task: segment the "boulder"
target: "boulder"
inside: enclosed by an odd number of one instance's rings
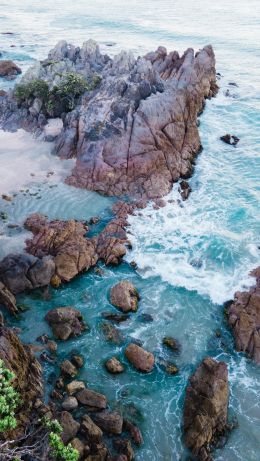
[[[101,328],[104,335],[107,341],[109,341],[115,344],[119,345],[123,343],[124,339],[123,335],[119,329],[114,326],[111,322],[105,321],[101,323]]]
[[[65,444],[66,444],[70,441],[75,438],[77,434],[80,427],[80,425],[72,416],[68,411],[63,411],[61,414],[60,419],[60,423],[62,427],[63,430],[62,435],[62,439]]]
[[[76,437],[70,441],[70,443],[74,449],[75,448],[79,453],[79,459],[82,459],[85,451],[85,447],[84,443],[78,438]]]
[[[19,75],[17,74],[21,74],[22,71],[13,61],[9,60],[0,60],[0,77],[13,77]]]
[[[231,145],[235,147],[238,143],[240,140],[237,136],[228,134],[226,134],[220,137],[220,139],[225,143]]]
[[[260,365],[260,267],[259,267],[250,273],[256,278],[256,285],[248,291],[235,293],[235,298],[227,310],[227,315],[228,321],[235,339],[236,349],[239,351],[245,352],[254,360],[256,364]]]
[[[113,442],[113,446],[118,453],[125,455],[128,461],[132,461],[134,458],[134,453],[130,440],[124,439],[114,439]]]
[[[68,360],[65,360],[61,363],[60,367],[62,375],[72,378],[76,376],[78,372],[77,368]]]
[[[129,311],[135,312],[138,308],[138,301],[140,298],[138,293],[136,289],[132,283],[126,280],[117,283],[111,290],[110,295],[110,300],[113,305],[124,312],[131,312]]]
[[[227,426],[227,418],[229,394],[227,365],[223,362],[218,362],[207,356],[202,362],[190,379],[190,383],[187,388],[184,405],[184,440],[186,445],[199,460],[210,460],[209,451],[209,445],[214,445],[219,437],[222,436]]]
[[[81,426],[81,431],[84,436],[93,443],[97,443],[101,441],[103,434],[102,430],[98,427],[88,415],[84,415],[82,419]]]
[[[119,412],[113,411],[105,410],[95,414],[93,418],[97,425],[105,432],[109,434],[121,434],[123,425],[123,419]]]
[[[45,319],[51,327],[55,338],[62,340],[66,340],[71,337],[80,335],[86,328],[85,324],[84,324],[81,312],[77,310],[72,307],[60,307],[51,310],[46,314]]]
[[[105,396],[106,395],[101,394],[89,389],[85,388],[77,393],[76,396],[77,399],[80,404],[85,405],[92,408],[101,409],[105,409],[107,405],[107,400]]]
[[[132,343],[127,347],[125,351],[125,355],[126,357],[133,366],[138,370],[146,373],[151,372],[154,366],[155,361],[154,356],[151,352],[148,352],[141,347],[137,345]]]
[[[130,421],[126,419],[124,419],[123,424],[123,428],[124,430],[129,432],[131,436],[131,437],[136,445],[139,446],[143,444],[143,438],[142,434],[140,430],[135,424]]]
[[[18,313],[18,309],[16,304],[16,300],[14,296],[2,282],[0,282],[0,304],[7,308],[11,314],[16,314]]]
[[[71,396],[71,397],[66,398],[62,403],[62,408],[65,410],[70,412],[71,411],[75,410],[78,406],[78,402],[76,398]]]
[[[66,388],[69,395],[73,395],[84,389],[85,389],[85,383],[82,381],[73,380],[73,381],[68,384],[67,384]]]
[[[192,191],[192,190],[188,182],[184,180],[183,179],[180,183],[179,191],[181,195],[183,201],[187,200],[189,196]]]
[[[181,348],[181,346],[178,340],[177,340],[172,337],[168,336],[163,338],[163,345],[167,346],[169,348],[175,352],[180,352]]]
[[[112,357],[112,358],[106,361],[105,366],[107,370],[107,371],[113,374],[118,374],[123,372],[124,371],[124,367],[121,363],[116,357]]]

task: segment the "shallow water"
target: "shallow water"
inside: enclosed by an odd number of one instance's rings
[[[78,339],[59,346],[61,358],[73,348],[80,349],[87,361],[81,375],[91,387],[107,394],[112,406],[120,405],[136,418],[144,432],[145,445],[135,453],[138,461],[167,461],[184,460],[186,455],[181,438],[182,405],[188,377],[202,358],[207,354],[227,362],[229,369],[230,391],[230,414],[238,417],[239,425],[224,448],[214,454],[217,461],[259,460],[260,417],[259,396],[260,389],[259,370],[241,354],[234,352],[232,339],[224,320],[222,303],[233,296],[233,292],[252,283],[247,275],[250,269],[259,264],[259,195],[260,173],[259,147],[260,143],[260,61],[259,36],[260,4],[259,0],[241,1],[221,0],[217,2],[192,0],[124,2],[117,0],[78,1],[74,3],[67,0],[53,2],[2,0],[0,15],[1,32],[14,31],[16,35],[0,35],[0,49],[4,51],[4,57],[16,60],[25,70],[34,59],[41,59],[58,40],[63,39],[79,44],[90,37],[98,40],[103,51],[113,55],[123,48],[131,49],[138,55],[162,45],[181,51],[190,46],[199,48],[211,42],[216,52],[217,69],[221,74],[219,96],[209,102],[201,119],[200,133],[204,150],[198,158],[194,175],[190,182],[193,190],[189,200],[180,206],[176,185],[168,198],[176,201],[157,211],[150,208],[131,218],[131,236],[134,246],[126,261],[136,260],[139,268],[136,274],[126,262],[117,269],[105,268],[103,278],[91,271],[53,293],[51,301],[43,301],[38,293],[20,297],[19,302],[30,308],[16,322],[24,328],[22,335],[24,340],[32,342],[48,328],[43,319],[44,313],[53,306],[73,305],[82,311],[92,330]],[[7,135],[0,133],[0,167],[5,177],[5,192],[14,192],[14,180],[7,166],[17,164],[20,191],[11,203],[1,201],[0,210],[8,213],[8,221],[1,223],[0,255],[22,248],[25,236],[24,231],[7,229],[7,223],[21,223],[28,214],[39,210],[54,218],[71,218],[86,219],[94,215],[101,215],[103,225],[111,214],[112,200],[60,184],[63,173],[50,153],[50,146],[32,147],[33,140],[23,141],[11,134],[8,150],[1,140]],[[155,352],[156,356],[175,361],[180,369],[180,374],[171,378],[158,365],[149,376],[140,375],[127,365],[127,371],[118,377],[108,376],[103,367],[104,360],[114,354],[123,359],[123,348],[105,342],[100,330],[101,312],[111,308],[108,299],[110,286],[123,278],[130,278],[141,291],[140,311],[120,328],[128,341],[130,336],[142,340],[145,347]],[[162,348],[161,340],[167,333],[175,337],[183,344],[180,356],[172,356]],[[219,142],[219,136],[229,131],[242,139],[236,149]],[[45,179],[27,176],[20,176],[25,172],[43,171]],[[142,313],[153,314],[154,322],[144,323],[140,317]],[[46,179],[46,172],[57,169],[57,174]],[[53,371],[53,366],[45,365],[46,376]],[[29,161],[28,171],[24,166],[23,154]],[[215,336],[215,329],[221,329],[221,339]],[[238,87],[228,84],[235,81]]]

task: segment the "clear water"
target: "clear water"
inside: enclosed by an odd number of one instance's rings
[[[4,57],[14,59],[25,69],[35,59],[43,58],[49,49],[61,38],[79,44],[90,37],[96,39],[106,53],[115,54],[123,48],[131,49],[138,55],[162,45],[181,51],[191,46],[197,49],[211,42],[216,52],[217,69],[221,74],[219,97],[208,102],[201,120],[200,132],[204,149],[198,160],[191,184],[193,191],[188,201],[181,208],[176,201],[157,211],[150,208],[131,218],[131,236],[134,246],[123,265],[116,269],[106,268],[103,278],[91,271],[54,293],[50,301],[44,301],[38,293],[18,299],[29,308],[16,323],[23,328],[22,338],[33,343],[39,334],[49,331],[42,317],[49,308],[62,305],[73,305],[82,311],[91,328],[89,333],[59,346],[60,359],[73,348],[80,349],[87,361],[81,375],[90,386],[107,394],[113,407],[119,405],[136,417],[144,433],[145,445],[135,453],[138,461],[166,461],[185,460],[186,454],[181,437],[182,411],[184,392],[188,377],[205,354],[227,361],[230,381],[230,414],[236,414],[239,424],[224,448],[215,453],[214,458],[219,461],[259,461],[260,417],[259,393],[260,389],[259,369],[242,355],[234,352],[232,338],[223,318],[223,302],[233,296],[234,291],[252,283],[246,274],[259,263],[259,195],[260,173],[259,147],[260,143],[260,57],[259,40],[260,2],[256,0],[220,0],[214,3],[209,0],[138,1],[100,0],[71,2],[67,0],[52,2],[0,0],[0,27],[3,32],[15,32],[14,36],[0,35],[0,49],[4,51]],[[20,223],[31,211],[42,211],[51,217],[88,219],[91,215],[101,215],[103,225],[111,214],[112,200],[60,184],[64,170],[43,146],[28,138],[25,145],[20,138],[5,141],[0,133],[0,158],[1,177],[5,177],[4,192],[25,189],[29,192],[19,192],[11,203],[1,201],[0,210],[8,213],[8,222]],[[108,299],[110,286],[123,278],[132,279],[142,294],[139,312],[120,328],[127,340],[132,337],[142,340],[145,347],[160,357],[175,361],[181,370],[178,376],[170,377],[158,365],[149,376],[140,375],[127,365],[127,371],[118,377],[108,376],[103,367],[104,359],[117,354],[124,362],[123,347],[110,344],[105,341],[100,330],[101,311],[112,309]],[[12,249],[22,248],[25,236],[22,230],[9,229],[1,223],[0,256]],[[182,354],[176,358],[162,349],[161,340],[166,333],[176,337],[182,344]],[[58,173],[48,178],[23,176],[24,169],[19,161],[26,154],[27,173],[54,170]],[[221,143],[218,137],[227,132],[233,133],[242,138],[236,149]],[[155,320],[151,323],[142,323],[141,313],[151,313]],[[19,188],[7,173],[12,167],[19,181]],[[126,262],[134,259],[138,264],[138,272],[134,272]],[[167,198],[177,200],[178,195],[176,186]],[[53,366],[45,365],[46,374],[53,372]],[[215,329],[221,329],[221,339],[215,336]],[[44,155],[48,161],[43,166],[39,163]],[[230,86],[229,82],[236,82],[238,87]],[[224,96],[228,88],[231,96]],[[11,84],[0,82],[2,87]]]

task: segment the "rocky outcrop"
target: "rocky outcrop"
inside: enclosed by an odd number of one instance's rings
[[[138,370],[142,372],[147,373],[151,372],[154,366],[155,361],[154,356],[153,354],[145,350],[141,347],[135,344],[131,344],[126,348],[125,353],[126,357],[133,366]]]
[[[45,319],[50,325],[52,329],[54,335],[56,339],[66,340],[71,337],[80,335],[86,329],[86,325],[84,323],[81,312],[71,307],[60,307],[51,310],[46,314]]]
[[[256,278],[256,285],[248,291],[235,293],[235,298],[227,310],[227,314],[228,322],[232,330],[234,337],[237,351],[245,352],[260,366],[260,267],[259,267],[250,273],[251,275]]]
[[[138,293],[136,289],[132,283],[126,280],[120,282],[113,286],[110,292],[110,300],[113,305],[124,312],[127,313],[131,311],[136,312],[138,308],[138,301],[140,298]]]
[[[16,75],[21,74],[22,71],[13,61],[9,60],[0,60],[0,77],[4,77],[8,78],[18,76]]]
[[[1,281],[0,284],[0,305],[2,305],[6,308],[13,314],[14,314],[18,313],[18,309],[16,304],[16,300],[14,296]]]
[[[0,262],[0,280],[7,288],[11,293],[16,294],[20,293],[24,291],[49,285],[52,276],[55,270],[55,265],[51,257],[47,256],[40,259],[31,255],[21,254],[10,254]]]
[[[41,368],[40,364],[34,356],[29,347],[23,344],[13,330],[5,327],[0,327],[0,357],[4,362],[7,368],[11,370],[15,375],[14,385],[21,398],[21,403],[16,414],[18,425],[13,434],[8,433],[8,438],[17,437],[23,433],[23,430],[27,424],[29,424],[34,415],[34,405],[37,399],[42,396],[43,390]]]
[[[161,197],[169,192],[174,182],[191,174],[195,157],[201,147],[197,124],[197,116],[203,109],[205,99],[215,95],[217,90],[214,53],[210,44],[195,54],[190,48],[181,57],[176,51],[168,53],[164,47],[159,47],[158,50],[136,59],[131,52],[122,52],[113,59],[101,54],[97,44],[90,39],[80,49],[63,41],[58,43],[50,53],[47,59],[29,69],[21,81],[25,84],[37,80],[45,81],[50,91],[59,84],[64,75],[72,72],[84,78],[87,84],[85,93],[76,102],[76,107],[66,115],[62,130],[56,141],[56,153],[65,158],[76,156],[78,161],[67,183],[109,195],[154,198]],[[0,112],[0,123],[6,129],[13,129],[19,127],[41,131],[49,114],[39,97],[28,99],[28,104],[19,104],[11,95],[3,96]]]
[[[211,461],[210,450],[212,445],[216,444],[218,438],[226,431],[229,393],[227,365],[223,362],[218,362],[207,356],[202,362],[194,374],[190,379],[190,385],[187,387],[184,406],[184,438],[186,446],[202,461]]]

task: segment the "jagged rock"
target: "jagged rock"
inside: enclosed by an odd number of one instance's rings
[[[84,359],[80,355],[76,355],[74,353],[71,357],[71,361],[73,364],[74,365],[78,368],[82,368],[84,364]]]
[[[127,312],[131,311],[135,312],[138,308],[138,301],[140,298],[138,293],[136,289],[132,283],[126,280],[125,280],[118,283],[111,289],[110,294],[110,300],[113,305],[118,308],[124,312]]]
[[[17,74],[21,74],[22,71],[13,61],[9,60],[0,60],[0,77],[13,77],[19,75]]]
[[[5,327],[0,327],[0,357],[4,362],[7,368],[14,372],[15,376],[14,385],[15,388],[21,396],[21,403],[16,413],[17,424],[17,429],[7,434],[9,439],[21,435],[27,423],[28,425],[34,416],[33,410],[35,403],[43,396],[42,371],[39,363],[32,353],[30,348],[22,343],[13,330]]]
[[[77,434],[80,427],[80,425],[72,416],[69,412],[65,411],[62,411],[60,419],[60,423],[63,429],[62,436],[62,438],[63,442],[67,444],[69,441],[75,438]]]
[[[116,357],[112,357],[111,359],[107,360],[105,364],[107,371],[108,371],[113,374],[116,374],[121,373],[124,371],[124,367],[121,363]]]
[[[142,434],[140,430],[135,424],[130,421],[126,419],[124,419],[123,424],[123,429],[129,432],[131,436],[131,437],[136,445],[139,446],[143,444],[143,438]]]
[[[240,140],[237,136],[228,134],[226,134],[220,137],[220,139],[225,143],[231,145],[235,147],[238,143]]]
[[[16,300],[14,296],[1,281],[0,283],[0,303],[10,311],[10,313],[14,314],[18,313],[18,309],[16,305]]]
[[[101,441],[103,434],[102,430],[98,427],[88,415],[84,415],[81,424],[81,432],[86,436],[87,440],[91,440],[91,444],[93,442],[97,443]]]
[[[180,183],[179,191],[181,195],[183,201],[187,200],[189,196],[192,191],[192,190],[188,182],[184,180],[183,179]]]
[[[8,289],[11,293],[16,294],[20,293],[24,291],[49,285],[52,276],[55,270],[55,263],[51,257],[47,256],[40,259],[31,255],[21,254],[10,254],[3,259],[0,263],[0,280]]]
[[[232,329],[237,350],[245,352],[260,366],[260,267],[259,267],[250,273],[256,278],[256,285],[247,292],[239,292],[235,293],[235,299],[234,301],[227,310],[228,322]]]
[[[73,395],[85,389],[85,383],[82,381],[73,380],[73,381],[68,384],[66,388],[69,395]]]
[[[54,335],[57,339],[66,340],[70,337],[80,335],[85,329],[86,331],[86,326],[83,321],[81,312],[71,307],[60,307],[51,310],[46,314],[45,319],[50,325],[52,329]]]
[[[167,346],[169,348],[175,352],[180,352],[181,348],[181,346],[178,340],[177,340],[172,337],[171,337],[168,336],[163,338],[163,345]]]
[[[61,364],[60,367],[62,375],[67,376],[65,377],[70,377],[72,378],[76,376],[78,372],[77,368],[68,360],[64,360]]]
[[[55,353],[57,352],[57,347],[58,347],[56,342],[51,340],[48,340],[46,345],[50,352]]]
[[[63,403],[62,401],[62,408],[67,411],[71,411],[75,410],[78,406],[78,402],[76,398],[74,397],[69,397],[65,399]]]
[[[68,282],[79,273],[90,268],[97,263],[98,257],[96,253],[95,242],[90,239],[84,238],[88,228],[82,223],[74,220],[64,221],[57,220],[49,222],[45,216],[35,213],[26,220],[24,226],[34,234],[33,239],[26,240],[26,251],[35,256],[42,257],[48,255],[53,256],[56,268],[56,273],[61,281]]]
[[[93,418],[97,425],[105,432],[109,434],[121,434],[123,425],[123,419],[119,412],[114,411],[104,410],[100,412],[95,414]]]
[[[148,352],[141,347],[135,344],[131,344],[126,348],[125,353],[125,355],[132,365],[138,370],[146,373],[151,372],[154,366],[154,362],[155,362],[154,356],[152,353]]]
[[[190,385],[187,387],[184,406],[184,438],[186,446],[201,460],[210,460],[209,451],[209,445],[215,442],[219,436],[221,436],[226,429],[227,425],[227,417],[229,393],[227,365],[223,362],[218,362],[207,356],[202,362],[194,374],[190,379]]]
[[[85,405],[92,408],[103,409],[105,409],[107,405],[107,400],[105,396],[92,390],[85,388],[77,393],[76,396],[77,399],[80,404]]]

